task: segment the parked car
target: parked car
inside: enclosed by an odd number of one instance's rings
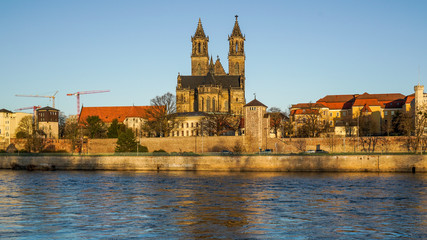
[[[273,153],[273,150],[271,149],[266,149],[260,152],[262,154],[269,154]]]
[[[324,150],[323,150],[319,149],[321,150],[316,150],[315,153],[322,153],[327,154],[328,152]]]
[[[222,150],[221,154],[224,155],[233,155],[233,152],[232,152],[228,150]]]
[[[317,152],[314,150],[308,150],[303,153],[308,154],[312,154]]]

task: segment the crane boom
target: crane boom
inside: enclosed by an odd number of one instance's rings
[[[58,92],[57,90],[53,95],[49,96],[39,95],[31,95],[17,94],[14,96],[21,97],[35,97],[48,98],[52,99],[52,107],[55,108],[55,96]]]
[[[73,93],[70,93],[66,95],[69,96],[76,96],[77,100],[77,115],[80,115],[80,95],[87,94],[102,93],[106,92],[110,92],[110,90],[93,90],[89,91],[81,91]]]
[[[19,111],[24,110],[33,109],[33,119],[35,115],[37,109],[41,108],[41,106],[34,106],[30,107],[25,107],[13,110],[15,111]]]

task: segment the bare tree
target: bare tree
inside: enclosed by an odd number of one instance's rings
[[[146,122],[144,123],[142,127],[146,133],[150,136],[161,137],[168,136],[174,127],[176,120],[176,99],[174,95],[169,92],[161,96],[157,96],[150,101],[152,108],[148,109],[147,112],[148,118]]]
[[[240,126],[241,116],[228,113],[213,112],[207,114],[202,118],[200,126],[200,130],[203,134],[213,136],[218,136],[223,135],[228,132],[233,131],[233,135],[235,135]]]
[[[39,152],[43,150],[45,143],[44,145],[43,135],[42,131],[37,131],[36,126],[32,116],[27,116],[23,118],[22,118],[18,125],[16,137],[26,139],[25,149],[29,152]]]
[[[417,153],[421,153],[422,149],[422,139],[425,133],[425,130],[427,122],[427,106],[423,106],[417,109],[416,108],[415,117],[415,152]]]
[[[22,118],[18,124],[16,136],[18,138],[29,138],[32,134],[35,129],[35,127],[32,116],[26,116]]]
[[[300,152],[305,152],[306,150],[306,143],[305,139],[298,139],[294,141],[293,140],[293,144],[296,149]]]
[[[403,112],[398,111],[393,117],[392,121],[392,125],[393,131],[399,135],[407,136],[411,136],[411,135],[414,131],[415,126],[414,115],[412,112]]]
[[[308,103],[306,107],[302,109],[303,113],[302,115],[302,119],[298,119],[303,122],[302,123],[301,127],[299,127],[298,131],[298,135],[304,137],[317,137],[323,128],[323,124],[321,120],[321,116],[319,106],[316,106],[318,105],[312,103]]]
[[[270,125],[271,129],[275,135],[276,139],[278,136],[279,131],[283,136],[283,121],[285,117],[285,114],[280,110],[282,109],[275,107],[273,107],[269,109],[270,121]]]

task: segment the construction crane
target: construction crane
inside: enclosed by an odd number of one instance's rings
[[[55,96],[58,92],[57,90],[53,95],[49,96],[37,95],[29,95],[17,94],[14,96],[23,97],[37,97],[48,98],[52,99],[52,107],[55,108]]]
[[[31,107],[25,107],[13,110],[16,111],[20,111],[24,110],[33,109],[33,121],[36,115],[36,110],[42,107],[40,106],[33,106]]]
[[[67,94],[67,96],[76,96],[77,98],[77,115],[80,115],[80,95],[87,94],[102,93],[106,92],[110,92],[110,90],[93,90],[91,91],[82,91],[74,93]]]

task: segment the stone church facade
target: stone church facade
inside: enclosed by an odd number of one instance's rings
[[[204,112],[208,113],[213,112],[228,113],[242,115],[245,102],[245,58],[244,45],[245,37],[241,32],[236,15],[235,23],[231,34],[228,38],[229,44],[228,62],[229,68],[229,73],[226,73],[218,56],[215,62],[209,57],[208,48],[209,37],[205,35],[200,18],[195,33],[191,38],[192,43],[191,66],[191,75],[187,76],[178,74],[176,92],[176,104],[178,113],[191,112]]]

